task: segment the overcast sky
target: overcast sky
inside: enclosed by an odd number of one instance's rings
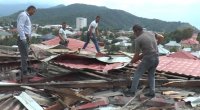
[[[106,6],[107,8],[124,10],[137,16],[147,18],[154,18],[166,21],[176,21],[187,22],[194,26],[196,26],[199,30],[200,28],[200,13],[199,15],[200,7],[200,0],[0,0],[0,4],[6,4],[29,3],[33,3],[44,4],[53,6],[61,4],[67,5],[75,3],[79,3],[95,5],[100,6]]]

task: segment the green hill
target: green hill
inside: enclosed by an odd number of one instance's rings
[[[138,17],[127,12],[121,10],[111,9],[104,7],[95,6],[91,5],[79,4],[73,4],[71,5],[66,6],[60,5],[55,7],[43,9],[38,9],[37,12],[32,18],[33,23],[42,24],[40,25],[51,24],[59,24],[63,21],[66,21],[70,26],[75,27],[75,23],[76,17],[83,17],[87,18],[88,24],[94,19],[96,15],[100,15],[101,16],[101,20],[99,26],[103,29],[129,29],[135,24],[139,24],[143,26],[145,28],[155,31],[166,32],[170,32],[180,28],[186,28],[190,27],[195,28],[188,23],[176,22],[169,22],[163,21],[156,19],[149,19]],[[9,21],[16,20],[17,16],[19,12],[12,15],[6,17],[2,17],[0,18],[0,22],[5,20]]]

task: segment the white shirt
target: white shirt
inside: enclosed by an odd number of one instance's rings
[[[32,25],[30,20],[29,15],[25,10],[24,12],[22,12],[18,15],[17,22],[17,30],[19,34],[21,40],[26,39],[25,33],[26,35],[27,33],[30,38],[31,36],[31,25]]]
[[[93,20],[89,26],[88,30],[89,32],[92,27],[92,33],[96,33],[95,32],[96,27],[97,29],[98,23],[97,24],[95,19],[94,22]]]
[[[65,30],[62,28],[59,29],[59,34],[61,34],[61,36],[65,39],[67,39],[67,36],[70,35],[74,34],[74,33],[66,29]]]

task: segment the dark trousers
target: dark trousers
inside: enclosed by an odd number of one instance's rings
[[[26,39],[20,40],[22,39],[18,38],[17,43],[21,57],[21,69],[22,73],[27,73],[28,67],[28,62],[27,64],[28,56],[28,48],[29,46]]]
[[[90,38],[92,40],[95,46],[97,52],[100,52],[99,46],[96,38],[95,34],[92,33],[92,37],[91,38],[89,32],[87,32],[87,38],[85,43],[83,47],[83,49],[85,49],[90,41]]]
[[[139,82],[140,77],[146,72],[148,72],[148,82],[150,89],[149,93],[155,93],[155,75],[156,67],[157,67],[159,62],[158,55],[151,55],[149,56],[144,56],[144,58],[143,58],[141,63],[138,66],[133,76],[133,78],[131,88],[130,90],[133,92],[136,92],[137,90],[137,89]]]
[[[68,40],[63,41],[62,39],[59,43],[60,44],[67,47],[69,42]]]

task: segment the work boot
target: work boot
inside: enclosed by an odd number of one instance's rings
[[[151,98],[155,97],[155,93],[148,93],[144,94],[144,96]]]
[[[135,96],[135,92],[133,92],[129,90],[128,91],[124,91],[125,96],[130,97],[134,97]]]

